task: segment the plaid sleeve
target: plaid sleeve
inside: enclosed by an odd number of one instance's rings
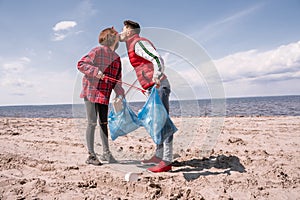
[[[125,93],[121,83],[119,82],[117,82],[115,86],[114,90],[117,96],[123,96],[124,98],[125,94]],[[116,79],[122,81],[122,71],[121,64],[120,65],[117,76],[116,75]],[[121,63],[121,61],[119,62]]]
[[[99,69],[96,65],[95,67],[94,61],[96,57],[97,53],[97,48],[93,48],[88,54],[81,58],[77,65],[78,70],[84,74],[91,77],[94,77],[98,74],[99,70]]]

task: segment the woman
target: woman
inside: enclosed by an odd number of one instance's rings
[[[108,106],[112,88],[115,91],[117,98],[122,99],[124,95],[124,90],[121,86],[121,84],[106,78],[107,76],[120,81],[122,75],[121,62],[119,55],[115,51],[118,47],[119,41],[118,32],[113,28],[107,28],[101,31],[99,35],[99,40],[100,46],[94,48],[78,62],[77,69],[84,74],[82,82],[82,91],[79,97],[84,98],[87,113],[88,125],[86,131],[86,139],[89,156],[86,162],[87,164],[100,165],[102,164],[96,156],[94,149],[94,135],[97,122],[97,116],[99,116],[100,133],[103,149],[103,154],[100,159],[103,161],[107,161],[111,163],[117,162],[112,155],[109,149],[108,138],[108,130],[107,126],[108,120]]]

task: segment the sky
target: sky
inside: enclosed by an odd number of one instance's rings
[[[122,28],[124,20],[129,19],[139,22],[142,27],[141,35],[151,40],[165,60],[166,72],[171,83],[172,91],[171,99],[195,99],[210,98],[214,96],[214,83],[207,71],[212,70],[225,98],[237,97],[286,95],[300,95],[300,0],[265,0],[241,1],[233,0],[219,1],[215,0],[163,1],[156,0],[148,1],[120,1],[80,0],[49,1],[29,0],[25,1],[9,0],[0,0],[0,23],[1,27],[0,48],[0,106],[11,105],[67,104],[79,101],[78,96],[80,92],[81,76],[77,69],[77,62],[93,48],[98,45],[98,33],[105,28],[113,26],[120,32]],[[124,81],[130,83],[134,81],[134,73],[127,57],[124,43],[121,43],[117,52],[122,58]],[[130,100],[146,100],[143,96],[136,91],[127,94]],[[179,45],[181,41],[186,41],[185,45]]]

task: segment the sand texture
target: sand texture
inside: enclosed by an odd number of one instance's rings
[[[172,172],[154,174],[146,171],[147,166],[142,166],[139,161],[154,154],[155,146],[145,129],[141,128],[127,135],[110,142],[111,151],[119,163],[115,164],[103,163],[102,167],[84,164],[88,156],[85,144],[85,131],[86,119],[5,118],[0,118],[0,199],[106,199],[232,199],[300,199],[300,117],[230,117],[224,118],[223,127],[219,130],[221,134],[216,133],[207,140],[208,135],[214,127],[213,118],[203,117],[199,118],[172,118],[179,130],[174,136],[174,159]],[[139,173],[139,180],[131,182],[125,181],[124,177],[127,172]],[[98,129],[97,127],[95,146],[96,153],[101,154],[102,149]],[[213,152],[202,151],[208,140],[214,145]]]

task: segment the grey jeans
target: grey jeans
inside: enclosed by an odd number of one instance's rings
[[[107,121],[108,119],[108,105],[93,103],[89,101],[85,98],[84,100],[86,108],[86,111],[88,123],[86,131],[86,138],[87,146],[89,154],[91,154],[95,155],[94,146],[95,129],[97,124],[97,117],[99,116],[100,133],[100,137],[102,142],[103,150],[104,153],[109,152],[108,135]]]
[[[156,151],[155,155],[163,160],[168,162],[172,162],[173,158],[173,135],[172,135],[165,139],[165,140],[162,144],[156,145]],[[159,95],[168,113],[169,113],[169,97],[171,90],[171,88],[168,79],[165,79],[161,81],[161,84],[158,90]]]

